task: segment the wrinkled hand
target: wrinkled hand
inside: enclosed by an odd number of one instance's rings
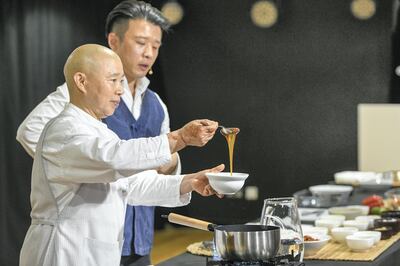
[[[211,186],[208,179],[205,174],[205,173],[210,172],[219,172],[223,171],[225,167],[223,163],[213,168],[201,171],[195,174],[195,176],[191,181],[191,183],[192,189],[202,196],[210,196],[215,194],[220,198],[224,197],[223,196],[223,195],[218,194]]]
[[[202,119],[198,120],[194,120],[188,123],[179,130],[179,134],[186,145],[202,147],[210,140],[212,139],[218,127],[218,122],[206,119]]]

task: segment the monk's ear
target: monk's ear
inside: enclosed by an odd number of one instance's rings
[[[85,73],[80,72],[76,72],[73,77],[74,79],[74,81],[78,90],[79,91],[84,94],[87,92],[86,86],[87,84],[87,75],[86,77]]]
[[[114,51],[115,51],[119,48],[120,44],[120,40],[116,33],[112,32],[110,33],[109,33],[107,38],[109,47]]]

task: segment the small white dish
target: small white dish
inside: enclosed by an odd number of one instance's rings
[[[377,175],[375,172],[371,172],[351,171],[341,171],[343,172],[338,172],[334,174],[334,179],[336,183],[341,184],[350,184],[352,185],[357,184],[363,181],[375,180]]]
[[[325,227],[329,229],[330,230],[335,227],[339,227],[340,226],[342,222],[340,220],[336,220],[332,219],[333,220],[325,219],[320,219],[315,221],[315,226],[320,227]]]
[[[324,235],[312,234],[311,237],[318,239],[319,240],[313,241],[304,241],[304,248],[305,256],[310,256],[315,254],[326,244],[327,244],[331,237],[327,235]]]
[[[335,228],[332,228],[331,230],[331,234],[334,240],[340,243],[342,243],[346,242],[346,237],[349,235],[351,235],[359,231],[358,228],[354,227],[339,227]]]
[[[377,244],[381,239],[381,232],[375,231],[360,231],[353,234],[356,236],[369,236],[374,238],[374,244]]]
[[[302,227],[303,235],[308,235],[306,234],[312,235],[316,234],[321,235],[328,235],[329,229],[326,227],[315,227],[313,226],[309,227]]]
[[[250,174],[244,173],[232,173],[232,175],[228,172],[221,172],[217,173],[209,172],[210,173],[205,173],[208,179],[211,186],[214,190],[220,194],[229,195],[235,194],[237,192],[242,188],[244,184],[246,179],[249,175]]]
[[[328,209],[329,213],[333,215],[344,215],[346,220],[351,220],[355,219],[355,217],[362,215],[362,210],[358,208],[340,207],[332,207]]]
[[[339,225],[343,225],[342,224],[346,219],[347,218],[343,215],[324,215],[319,218],[322,220],[332,220],[330,219],[339,221],[342,223]]]
[[[348,206],[347,207],[347,208],[354,209],[359,209],[361,213],[361,215],[368,215],[369,213],[370,207],[365,205],[350,205]]]
[[[379,219],[381,217],[377,215],[361,215],[363,216],[358,216],[354,219],[357,221],[364,221],[368,222],[368,228],[373,228],[374,226],[374,221],[375,219]]]
[[[355,227],[359,229],[360,231],[364,231],[368,229],[369,222],[365,221],[348,220],[343,222],[343,227]]]
[[[370,236],[362,236],[350,235],[346,237],[346,243],[349,248],[354,251],[358,252],[362,252],[366,251],[371,248],[374,244],[374,237]]]

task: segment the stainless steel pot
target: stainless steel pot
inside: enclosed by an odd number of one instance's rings
[[[280,228],[276,226],[252,225],[216,225],[209,222],[196,219],[174,213],[170,213],[167,217],[169,222],[208,231],[214,231],[214,242],[216,250],[221,258],[228,260],[266,260],[275,257],[279,249],[280,241]]]

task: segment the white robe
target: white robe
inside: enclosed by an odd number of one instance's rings
[[[167,176],[157,175],[149,171],[148,177],[131,176],[139,171],[147,169],[153,169],[168,162],[171,158],[168,141],[166,135],[154,138],[122,140],[104,124],[72,104],[68,104],[61,114],[47,124],[38,143],[32,171],[31,213],[32,223],[26,235],[20,256],[20,265],[56,266],[91,265],[118,266],[123,242],[123,229],[126,204],[141,205],[181,206],[190,203],[190,194],[180,195],[180,186],[183,176]]]

